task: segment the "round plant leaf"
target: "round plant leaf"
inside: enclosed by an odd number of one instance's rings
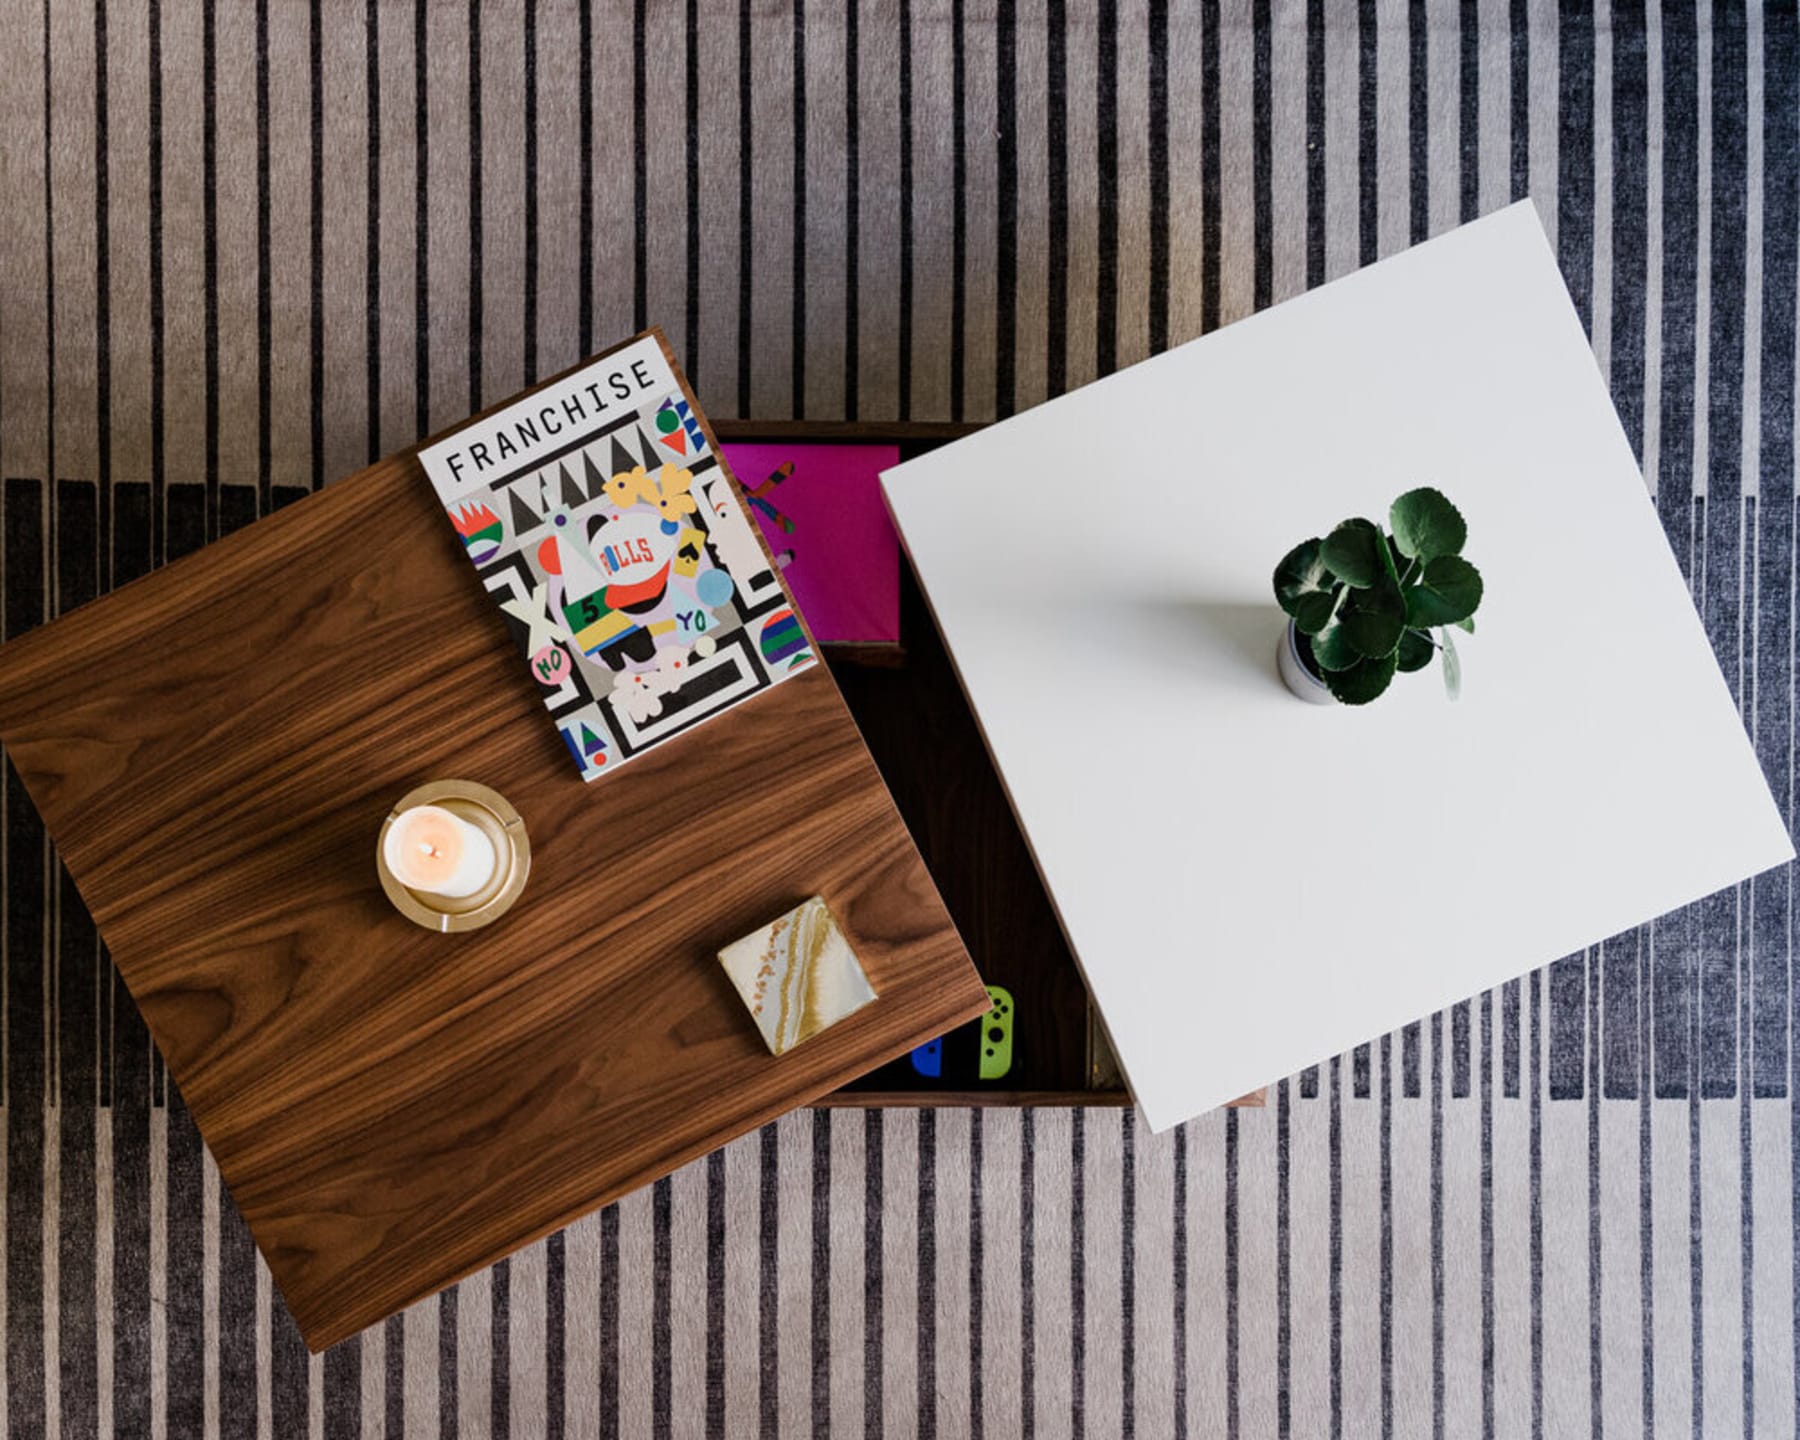
[[[1290,612],[1299,630],[1307,635],[1315,635],[1330,622],[1335,606],[1336,594],[1334,590],[1313,591],[1299,596]]]
[[[1458,623],[1473,614],[1481,600],[1483,589],[1480,573],[1466,561],[1456,556],[1441,554],[1426,563],[1419,583],[1406,592],[1407,624],[1414,628],[1427,628]]]
[[[1428,637],[1421,631],[1408,629],[1401,638],[1396,655],[1398,671],[1405,673],[1416,672],[1429,664],[1436,652],[1436,648]]]
[[[1442,493],[1432,487],[1420,487],[1402,495],[1391,505],[1389,519],[1397,547],[1407,557],[1423,560],[1459,554],[1467,537],[1466,523],[1458,510]]]
[[[1346,670],[1325,672],[1324,679],[1332,694],[1343,704],[1356,705],[1370,703],[1386,690],[1396,671],[1396,660],[1394,654],[1377,659],[1364,659]]]
[[[1387,554],[1382,532],[1370,521],[1358,518],[1343,521],[1323,540],[1320,557],[1332,573],[1353,587],[1364,588],[1374,586],[1392,562]]]
[[[1349,669],[1366,657],[1350,642],[1341,619],[1334,619],[1311,638],[1312,652],[1321,669],[1328,672]]]
[[[1321,558],[1321,541],[1315,537],[1296,546],[1278,565],[1273,575],[1273,586],[1279,604],[1304,633],[1314,634],[1329,620],[1335,601],[1337,583]]]
[[[1353,590],[1345,599],[1338,622],[1350,644],[1365,658],[1379,658],[1394,653],[1406,628],[1406,601],[1398,587],[1384,573],[1381,584],[1367,590]]]

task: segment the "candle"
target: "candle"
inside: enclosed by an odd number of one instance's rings
[[[477,893],[491,882],[498,863],[493,844],[482,830],[441,807],[427,804],[407,809],[391,822],[384,841],[384,858],[391,874],[409,889],[449,898],[463,898]]]

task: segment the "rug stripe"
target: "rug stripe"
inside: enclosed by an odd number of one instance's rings
[[[1222,1163],[1225,1139],[1225,1113],[1216,1112],[1189,1122],[1185,1128],[1188,1217],[1188,1321],[1189,1384],[1187,1394],[1190,1435],[1217,1436],[1225,1430],[1227,1409],[1225,1312],[1227,1296],[1226,1230],[1223,1221],[1225,1206],[1225,1168]]]
[[[599,1383],[598,1387],[599,1433],[606,1440],[615,1440],[619,1433],[620,1389],[620,1219],[619,1206],[615,1204],[601,1211],[599,1219],[599,1293],[598,1297]]]
[[[381,241],[382,203],[381,43],[378,5],[372,0],[366,0],[364,15],[364,72],[366,155],[365,176],[365,276],[363,318],[365,335],[365,404],[367,447],[371,462],[382,454],[382,348],[379,341],[381,307],[381,276],[386,264]],[[527,220],[528,265],[534,265],[537,240],[534,209]],[[535,133],[527,131],[527,169],[533,168]],[[535,88],[535,70],[527,64],[527,95]],[[528,310],[535,305],[535,286],[528,286],[526,300]],[[528,208],[535,205],[535,188],[527,191]],[[528,334],[536,328],[527,320]]]
[[[1431,156],[1444,147],[1430,145],[1430,118],[1433,87],[1429,70],[1427,0],[1408,0],[1405,25],[1406,39],[1405,90],[1408,100],[1406,133],[1410,163],[1406,169],[1409,206],[1408,243],[1417,244],[1430,235]]]
[[[918,1227],[916,1233],[918,1264],[918,1290],[914,1304],[914,1330],[918,1403],[918,1431],[924,1440],[938,1433],[938,1310],[940,1306],[940,1286],[938,1282],[938,1111],[919,1111],[918,1118]]]
[[[961,259],[955,274],[962,279],[964,320],[960,334],[953,328],[953,342],[965,368],[960,386],[952,385],[962,418],[984,421],[993,419],[996,388],[996,279],[992,253],[997,231],[996,194],[996,89],[982,77],[992,76],[997,62],[991,9],[984,5],[979,16],[965,15],[955,34],[961,80],[957,91],[963,111],[964,143],[957,147],[961,188],[953,187],[952,201],[962,232]],[[834,410],[841,407],[835,397],[830,397]]]
[[[931,1399],[920,1408],[921,1431],[945,1437],[969,1436],[972,1356],[968,1346],[971,1299],[969,1284],[972,1234],[969,1225],[971,1186],[969,1162],[971,1112],[965,1109],[926,1112],[935,1117],[935,1134],[929,1168],[932,1175],[934,1287],[932,1359],[933,1389]],[[927,1173],[927,1157],[921,1148],[921,1174]]]
[[[1024,1271],[1030,1278],[1022,1343],[1027,1371],[1024,1382],[1027,1407],[1020,1432],[1048,1440],[1062,1440],[1073,1432],[1071,1359],[1073,1310],[1068,1302],[1073,1274],[1070,1217],[1071,1194],[1072,1114],[1046,1109],[1031,1113],[1023,1150],[1022,1203],[1030,1220],[1022,1239],[1026,1261]]]
[[[1542,1308],[1545,1354],[1544,1416],[1546,1433],[1554,1435],[1587,1430],[1601,1421],[1595,1406],[1592,1341],[1598,1278],[1594,1254],[1594,1219],[1590,1167],[1594,1141],[1589,1106],[1577,1103],[1558,1103],[1554,1089],[1541,1117],[1542,1191]],[[1550,1064],[1564,1063],[1582,1082],[1567,1099],[1575,1101],[1591,1098],[1595,1087],[1588,1082],[1590,1028],[1585,1025],[1571,1036],[1564,1034],[1565,1053],[1548,1057]],[[1569,1004],[1576,1017],[1586,1016],[1598,986],[1591,987],[1586,951],[1564,962],[1570,986]],[[1553,1046],[1558,1039],[1553,1026],[1543,1036]]]
[[[1445,1425],[1444,1212],[1444,1014],[1438,1011],[1425,1023],[1430,1052],[1429,1073],[1431,1129],[1430,1138],[1429,1187],[1431,1202],[1430,1219],[1431,1329],[1432,1385],[1431,1404],[1433,1440],[1442,1440]]]
[[[429,432],[431,388],[431,362],[428,325],[431,240],[428,180],[431,168],[428,44],[425,0],[415,0],[412,30],[413,131],[415,150],[413,197],[413,321],[415,338],[414,401],[414,428],[421,437]],[[591,327],[591,265],[586,263],[585,248],[592,231],[584,208],[584,261],[579,303],[584,337]],[[584,124],[581,149],[584,207],[591,190],[591,126]],[[583,102],[591,97],[586,81],[586,23],[589,9],[583,4]],[[591,108],[583,108],[583,121],[591,121]]]
[[[1409,1417],[1412,1430],[1422,1433],[1433,1414],[1433,1274],[1430,1262],[1433,1195],[1431,1183],[1432,1109],[1422,1089],[1406,1097],[1392,1037],[1388,1038],[1387,1113],[1380,1126],[1386,1137],[1377,1161],[1376,1187],[1368,1217],[1358,1222],[1351,1211],[1351,1226],[1372,1232],[1379,1256],[1380,1304],[1389,1317],[1391,1357],[1385,1368],[1391,1373],[1385,1397],[1377,1391],[1364,1414],[1371,1433],[1379,1426],[1387,1434],[1403,1434],[1402,1417]]]
[[[651,1186],[652,1216],[650,1348],[651,1366],[651,1423],[655,1434],[666,1435],[670,1429],[673,1400],[671,1391],[672,1377],[671,1256],[673,1216],[673,1181],[666,1177]],[[537,1412],[525,1405],[519,1412],[523,1418]],[[515,1341],[515,1357],[520,1353]]]
[[[1638,1259],[1641,1407],[1644,1436],[1654,1436],[1657,1399],[1656,1364],[1656,1244],[1653,1193],[1654,1162],[1653,1149],[1655,1130],[1652,1122],[1651,1037],[1650,1009],[1647,1003],[1639,1006],[1639,1097],[1638,1130],[1639,1162]],[[1639,949],[1639,993],[1647,998],[1654,957],[1654,927],[1643,927]]]
[[[203,1147],[193,1120],[172,1088],[167,1113],[165,1230],[166,1240],[166,1433],[171,1437],[199,1434],[203,1426],[204,1386],[203,1248],[204,1242]],[[289,1362],[289,1369],[277,1371],[278,1413],[304,1416],[306,1353],[284,1307],[277,1316],[278,1336],[289,1342],[277,1348],[277,1359]],[[284,1376],[291,1388],[282,1390]]]
[[[885,1117],[882,1124],[881,1254],[884,1277],[880,1320],[882,1343],[879,1365],[882,1370],[878,1435],[899,1437],[913,1433],[925,1420],[918,1407],[920,1296],[920,1196],[924,1183],[919,1163],[923,1114],[897,1111]],[[871,1213],[876,1213],[873,1193],[869,1197]]]
[[[1520,1093],[1521,1030],[1521,980],[1507,981],[1501,989],[1502,1000],[1501,1017],[1502,1048],[1501,1056],[1502,1097],[1508,1099],[1518,1099]]]
[[[497,1437],[511,1436],[512,1297],[514,1262],[509,1259],[500,1261],[489,1272],[489,1314],[484,1347],[487,1354],[487,1431]]]
[[[1291,1151],[1291,1122],[1289,1084],[1285,1080],[1276,1087],[1277,1121],[1275,1148],[1275,1299],[1276,1321],[1275,1371],[1276,1431],[1281,1440],[1287,1440],[1292,1428],[1291,1394],[1292,1378]],[[1131,1312],[1128,1305],[1125,1312],[1129,1320]]]
[[[826,1199],[830,1264],[822,1286],[831,1334],[828,1397],[830,1428],[836,1434],[850,1436],[865,1431],[865,1357],[862,1343],[869,1300],[865,1259],[868,1154],[864,1119],[852,1113],[834,1114],[829,1127],[830,1168],[836,1180]],[[977,1350],[976,1360],[986,1358]]]
[[[47,836],[15,770],[9,764],[5,777],[5,863],[8,903],[3,921],[7,960],[6,1071],[6,1174],[20,1179],[8,1189],[5,1244],[7,1422],[10,1435],[29,1438],[45,1426],[45,1391],[42,1178],[45,1163],[44,958],[48,955]],[[10,639],[44,621],[47,606],[45,486],[38,481],[8,477],[4,483],[4,634]]]
[[[654,1427],[653,1391],[654,1347],[652,1340],[652,1273],[654,1261],[654,1199],[653,1186],[629,1194],[618,1202],[618,1312],[619,1342],[617,1368],[619,1434],[628,1437],[651,1435]]]
[[[968,1229],[968,1336],[966,1352],[969,1362],[967,1430],[973,1440],[980,1440],[985,1432],[985,1319],[986,1291],[984,1270],[986,1242],[983,1176],[985,1160],[982,1112],[972,1110],[968,1117],[969,1132],[967,1225]],[[1129,1385],[1132,1375],[1129,1355],[1125,1361],[1125,1383]],[[1122,1303],[1128,1325],[1131,1310]]]
[[[1357,11],[1357,187],[1358,203],[1356,264],[1371,264],[1379,255],[1379,198],[1378,189],[1379,135],[1376,110],[1378,45],[1376,0],[1358,0]]]
[[[505,1345],[507,1356],[507,1434],[524,1436],[542,1431],[547,1410],[547,1320],[548,1298],[547,1249],[541,1244],[520,1252],[509,1266],[508,1332]],[[497,1355],[503,1347],[496,1336],[495,1347]]]
[[[1207,332],[1217,328],[1221,322],[1222,185],[1220,167],[1221,100],[1220,95],[1220,27],[1219,0],[1200,0],[1201,26],[1200,86],[1202,98],[1200,173],[1201,240],[1200,331]],[[1051,83],[1054,97],[1058,80],[1053,68]],[[1052,258],[1054,264],[1058,253],[1053,243]],[[1063,387],[1053,384],[1052,395]]]
[[[1276,1103],[1271,1103],[1254,1113],[1231,1111],[1240,1117],[1238,1136],[1236,1216],[1238,1239],[1237,1274],[1239,1431],[1246,1436],[1267,1436],[1277,1429],[1277,1353],[1278,1349]],[[1095,1221],[1103,1225],[1106,1218],[1096,1213]]]
[[[58,1396],[65,1433],[86,1434],[96,1429],[97,1378],[95,1219],[95,1134],[97,1101],[99,944],[94,925],[67,871],[58,866],[54,961],[59,1014],[52,1035],[58,1058],[55,1065],[57,1169],[60,1206],[57,1218],[56,1295],[45,1295],[58,1311]],[[59,613],[67,612],[98,593],[99,543],[98,525],[99,491],[92,483],[63,481],[56,486],[57,524],[56,606]]]
[[[1529,1183],[1528,1235],[1530,1288],[1530,1393],[1532,1440],[1540,1440],[1544,1432],[1544,1400],[1543,1381],[1544,1347],[1543,1298],[1544,1280],[1542,1176],[1543,1157],[1542,1108],[1543,1044],[1542,1014],[1543,970],[1530,975],[1529,1086],[1530,1123],[1528,1157]]]
[[[808,122],[806,32],[804,0],[793,0],[791,35],[792,53],[789,90],[792,103],[790,126],[792,138],[791,258],[792,274],[791,297],[792,313],[790,414],[797,419],[806,415],[807,260],[808,256],[806,139]],[[643,199],[640,191],[639,214],[643,213]],[[637,113],[641,118],[649,112],[643,107]],[[960,163],[960,136],[957,148]]]
[[[1190,1148],[1189,1126],[1183,1125],[1175,1129],[1171,1206],[1172,1212],[1171,1241],[1172,1297],[1172,1434],[1179,1440],[1185,1440],[1188,1426],[1188,1397],[1190,1362],[1188,1334],[1189,1281],[1188,1208],[1188,1156]]]
[[[559,1232],[545,1241],[545,1329],[543,1351],[544,1377],[544,1397],[541,1413],[546,1440],[561,1440],[565,1434],[568,1403],[567,1384],[567,1324],[566,1301],[567,1244],[565,1235]]]
[[[1590,1422],[1597,1428],[1605,1423],[1603,1270],[1600,1183],[1600,1131],[1603,1039],[1601,1033],[1602,993],[1607,975],[1604,965],[1605,946],[1589,947],[1586,958],[1588,1021],[1587,1068],[1587,1253]]]
[[[1380,1431],[1385,1440],[1394,1434],[1394,1291],[1393,1090],[1392,1036],[1384,1036],[1380,1043],[1380,1102],[1379,1212],[1380,1318],[1379,1341],[1380,1365]]]
[[[460,1317],[460,1287],[452,1286],[438,1296],[438,1321],[436,1339],[436,1356],[438,1372],[437,1401],[437,1419],[440,1432],[446,1435],[457,1434],[460,1409],[459,1323]]]
[[[1236,1111],[1226,1111],[1226,1194],[1224,1198],[1226,1286],[1226,1435],[1229,1440],[1237,1440],[1244,1411],[1238,1387],[1241,1378],[1238,1339],[1242,1325],[1238,1301],[1242,1287],[1242,1248],[1238,1234],[1238,1182],[1240,1178],[1240,1151],[1238,1147],[1238,1126],[1243,1117]]]
[[[1525,1103],[1507,1103],[1502,1084],[1500,1098],[1493,1107],[1491,1136],[1493,1233],[1495,1248],[1492,1271],[1494,1322],[1494,1402],[1496,1434],[1510,1440],[1524,1440],[1532,1431],[1532,1279],[1530,1239],[1532,1180],[1530,1157],[1531,1108]],[[1504,1052],[1500,1063],[1505,1076]]]
[[[1340,1095],[1342,1103],[1341,1314],[1342,1336],[1342,1401],[1344,1434],[1357,1437],[1379,1431],[1381,1410],[1380,1312],[1381,1304],[1380,1202],[1381,1118],[1378,1100],[1358,1100],[1348,1093],[1348,1057],[1339,1057]],[[1240,1133],[1261,1124],[1265,1112],[1232,1111],[1239,1116]],[[1430,1359],[1429,1327],[1415,1337],[1414,1350]],[[1415,1236],[1422,1257],[1429,1257],[1428,1235]],[[1415,1187],[1423,1193],[1429,1188],[1422,1171]],[[1428,1423],[1428,1402],[1418,1421]]]
[[[843,333],[842,408],[845,419],[857,419],[859,402],[858,371],[860,360],[859,330],[861,173],[860,132],[860,66],[859,7],[854,3],[846,10],[842,67],[845,89],[843,164],[843,214],[844,220],[842,286],[844,317]],[[690,229],[690,292],[697,296],[700,292],[697,250],[699,239],[697,226]],[[697,69],[690,73],[690,118],[697,107],[691,96],[697,92]],[[697,0],[690,0],[691,28],[698,28]],[[1002,56],[1000,63],[1010,77],[1010,56]],[[1010,114],[1003,108],[1009,128],[1013,122]],[[697,174],[690,180],[694,190],[698,188]],[[697,348],[697,325],[693,345]]]
[[[602,1360],[599,1342],[600,1276],[600,1216],[596,1214],[582,1218],[564,1232],[563,1269],[564,1354],[562,1367],[564,1398],[561,1414],[547,1417],[549,1429],[560,1425],[566,1440],[596,1440],[600,1433],[599,1389]],[[709,1377],[705,1393],[709,1398],[713,1390]],[[716,1157],[722,1169],[722,1152]]]
[[[1307,124],[1309,75],[1308,60],[1310,16],[1306,7],[1292,7],[1276,13],[1270,22],[1270,118],[1269,151],[1270,189],[1271,303],[1283,302],[1306,289],[1307,249],[1312,229],[1308,198]]]
[[[1328,1223],[1329,1239],[1328,1286],[1329,1370],[1330,1378],[1328,1415],[1330,1440],[1341,1440],[1344,1422],[1342,1353],[1343,1341],[1342,1245],[1343,1230],[1341,1060],[1335,1058],[1328,1064],[1329,1114],[1328,1149],[1329,1190]]]
[[[885,1257],[884,1217],[885,1211],[885,1140],[882,1110],[870,1108],[863,1117],[865,1182],[863,1196],[864,1228],[863,1271],[864,1278],[863,1347],[862,1351],[865,1383],[863,1407],[863,1434],[870,1440],[882,1435],[884,1410],[883,1324]]]
[[[832,1112],[818,1109],[810,1118],[810,1235],[810,1386],[809,1407],[814,1435],[828,1435],[831,1425],[831,1330],[832,1228],[831,1224]]]

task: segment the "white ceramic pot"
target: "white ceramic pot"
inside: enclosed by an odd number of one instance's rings
[[[1302,659],[1298,646],[1298,630],[1291,619],[1282,635],[1278,649],[1278,667],[1283,680],[1294,695],[1310,703],[1328,705],[1339,704],[1324,682],[1309,671]]]

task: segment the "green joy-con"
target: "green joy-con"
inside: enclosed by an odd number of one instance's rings
[[[1005,1077],[1011,1069],[1013,1049],[1013,1002],[1010,993],[1001,986],[987,985],[992,1007],[979,1023],[981,1028],[981,1044],[978,1076],[983,1080],[996,1080]]]

